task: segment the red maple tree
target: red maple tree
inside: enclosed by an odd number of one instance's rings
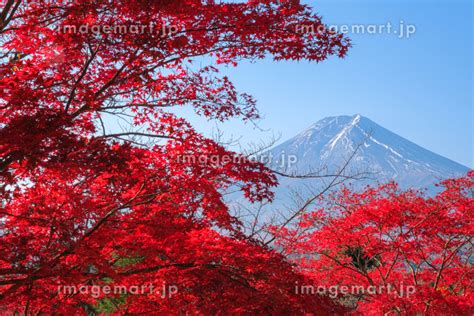
[[[102,309],[120,314],[197,313],[303,313],[316,310],[319,314],[335,311],[338,307],[323,297],[306,298],[294,294],[293,285],[305,280],[282,255],[242,235],[238,218],[231,216],[221,194],[229,186],[238,185],[250,201],[269,199],[276,179],[262,164],[244,159],[223,159],[239,156],[196,132],[186,121],[166,110],[173,107],[192,106],[197,113],[210,119],[225,120],[235,117],[250,121],[258,117],[254,99],[249,95],[238,93],[227,77],[219,77],[216,67],[196,67],[191,61],[201,57],[214,59],[217,63],[234,65],[241,59],[253,60],[271,56],[276,60],[304,60],[320,62],[331,55],[344,56],[349,46],[347,38],[323,28],[320,18],[296,1],[248,1],[244,3],[218,3],[214,1],[188,0],[133,1],[5,0],[0,11],[0,233],[0,313],[18,313],[28,315],[98,313]],[[99,298],[84,292],[64,293],[57,290],[62,286],[138,286],[147,283],[176,285],[179,291],[169,298],[161,298],[157,293],[121,294],[100,293]],[[111,133],[104,124],[106,115],[133,120],[135,129]],[[211,164],[182,157],[209,155],[220,157]],[[318,32],[300,34],[294,30],[301,24],[314,26]],[[149,146],[144,146],[145,139],[158,141]]]
[[[369,189],[362,193],[352,193],[347,189],[324,202],[324,207],[302,215],[296,226],[288,229],[274,229],[279,245],[297,261],[300,269],[310,278],[317,281],[320,287],[316,288],[299,284],[298,288],[299,294],[329,293],[354,309],[354,314],[373,315],[472,315],[474,309],[472,256],[473,251],[474,171],[470,171],[465,177],[442,181],[443,190],[434,197],[426,197],[418,191],[402,191],[393,183]]]

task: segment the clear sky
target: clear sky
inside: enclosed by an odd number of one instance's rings
[[[265,118],[258,123],[264,131],[253,129],[252,125],[238,122],[231,122],[220,126],[227,136],[242,137],[242,142],[268,140],[272,134],[281,135],[281,141],[288,139],[315,122],[327,116],[361,114],[400,135],[430,150],[470,167],[474,168],[474,129],[472,64],[473,52],[473,9],[471,0],[404,0],[400,1],[364,0],[330,0],[318,1],[311,0],[302,2],[312,4],[315,11],[319,13],[327,24],[343,25],[366,24],[366,34],[349,34],[354,44],[346,59],[333,58],[319,64],[311,64],[304,62],[274,62],[270,60],[263,60],[253,64],[243,63],[237,67],[224,70],[240,90],[250,93],[258,100],[258,107]],[[369,34],[368,25],[392,23],[392,30],[399,30],[400,20],[405,25],[413,24],[417,31],[409,37],[399,38],[399,34]],[[188,111],[183,111],[197,129],[208,135],[215,124],[191,116]]]

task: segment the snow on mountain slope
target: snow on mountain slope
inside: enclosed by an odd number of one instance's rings
[[[304,131],[271,150],[267,154],[274,158],[270,165],[274,169],[288,173],[302,174],[323,168],[330,173],[338,169],[356,151],[347,169],[353,172],[369,172],[374,179],[370,181],[362,181],[361,184],[375,184],[375,180],[382,183],[394,179],[404,188],[429,188],[442,179],[459,176],[465,173],[469,168],[441,156],[419,146],[360,115],[346,116],[329,117],[319,121]],[[301,180],[280,179],[282,186],[299,186]],[[291,164],[285,163],[292,160],[297,162]],[[286,162],[281,159],[285,156]]]

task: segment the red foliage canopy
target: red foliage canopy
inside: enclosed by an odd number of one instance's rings
[[[222,121],[236,116],[249,121],[258,117],[253,97],[237,92],[227,77],[219,77],[217,68],[193,66],[192,60],[200,57],[213,58],[220,64],[235,64],[242,59],[259,59],[271,54],[275,60],[306,60],[319,62],[331,55],[344,56],[349,46],[347,38],[320,27],[322,21],[307,8],[294,1],[250,1],[241,4],[217,3],[211,0],[99,1],[39,0],[35,1],[3,0],[0,16],[0,232],[0,301],[4,311],[34,314],[86,312],[112,302],[115,313],[203,313],[228,312],[243,313],[328,312],[337,307],[322,297],[304,298],[294,295],[294,280],[303,280],[282,256],[242,235],[236,218],[232,217],[222,199],[222,191],[232,185],[239,185],[251,201],[271,198],[270,188],[276,184],[275,178],[262,164],[242,159],[219,159],[220,163],[202,163],[182,156],[214,155],[221,158],[237,155],[200,135],[184,120],[165,110],[177,106],[192,106],[199,115]],[[170,298],[159,298],[156,293],[122,296],[102,293],[98,298],[86,293],[65,294],[57,290],[62,286],[123,285],[134,286],[152,282],[158,289],[164,283],[178,285],[178,292]],[[140,130],[109,134],[101,128],[104,115],[127,116]],[[139,146],[130,136],[165,140],[148,147]],[[312,24],[319,32],[298,34],[294,28],[301,24]]]
[[[474,309],[472,256],[473,252],[474,171],[470,171],[464,178],[443,181],[444,190],[434,197],[426,197],[415,191],[400,191],[394,183],[357,194],[346,191],[327,202],[329,206],[304,215],[295,228],[277,231],[279,242],[289,254],[296,256],[301,269],[309,278],[316,280],[323,289],[318,293],[329,292],[357,308],[356,312],[365,315],[380,315],[384,314],[405,315],[472,315]]]

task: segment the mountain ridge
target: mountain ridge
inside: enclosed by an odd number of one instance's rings
[[[294,155],[296,162],[292,165],[283,165],[283,160],[276,159],[269,165],[274,169],[288,173],[305,173],[316,170],[324,170],[332,174],[351,157],[350,166],[354,170],[376,174],[378,182],[397,181],[402,188],[427,188],[444,179],[463,175],[469,168],[420,146],[359,114],[350,116],[346,115],[327,117],[320,120],[298,134],[270,150],[271,155],[277,157]]]

